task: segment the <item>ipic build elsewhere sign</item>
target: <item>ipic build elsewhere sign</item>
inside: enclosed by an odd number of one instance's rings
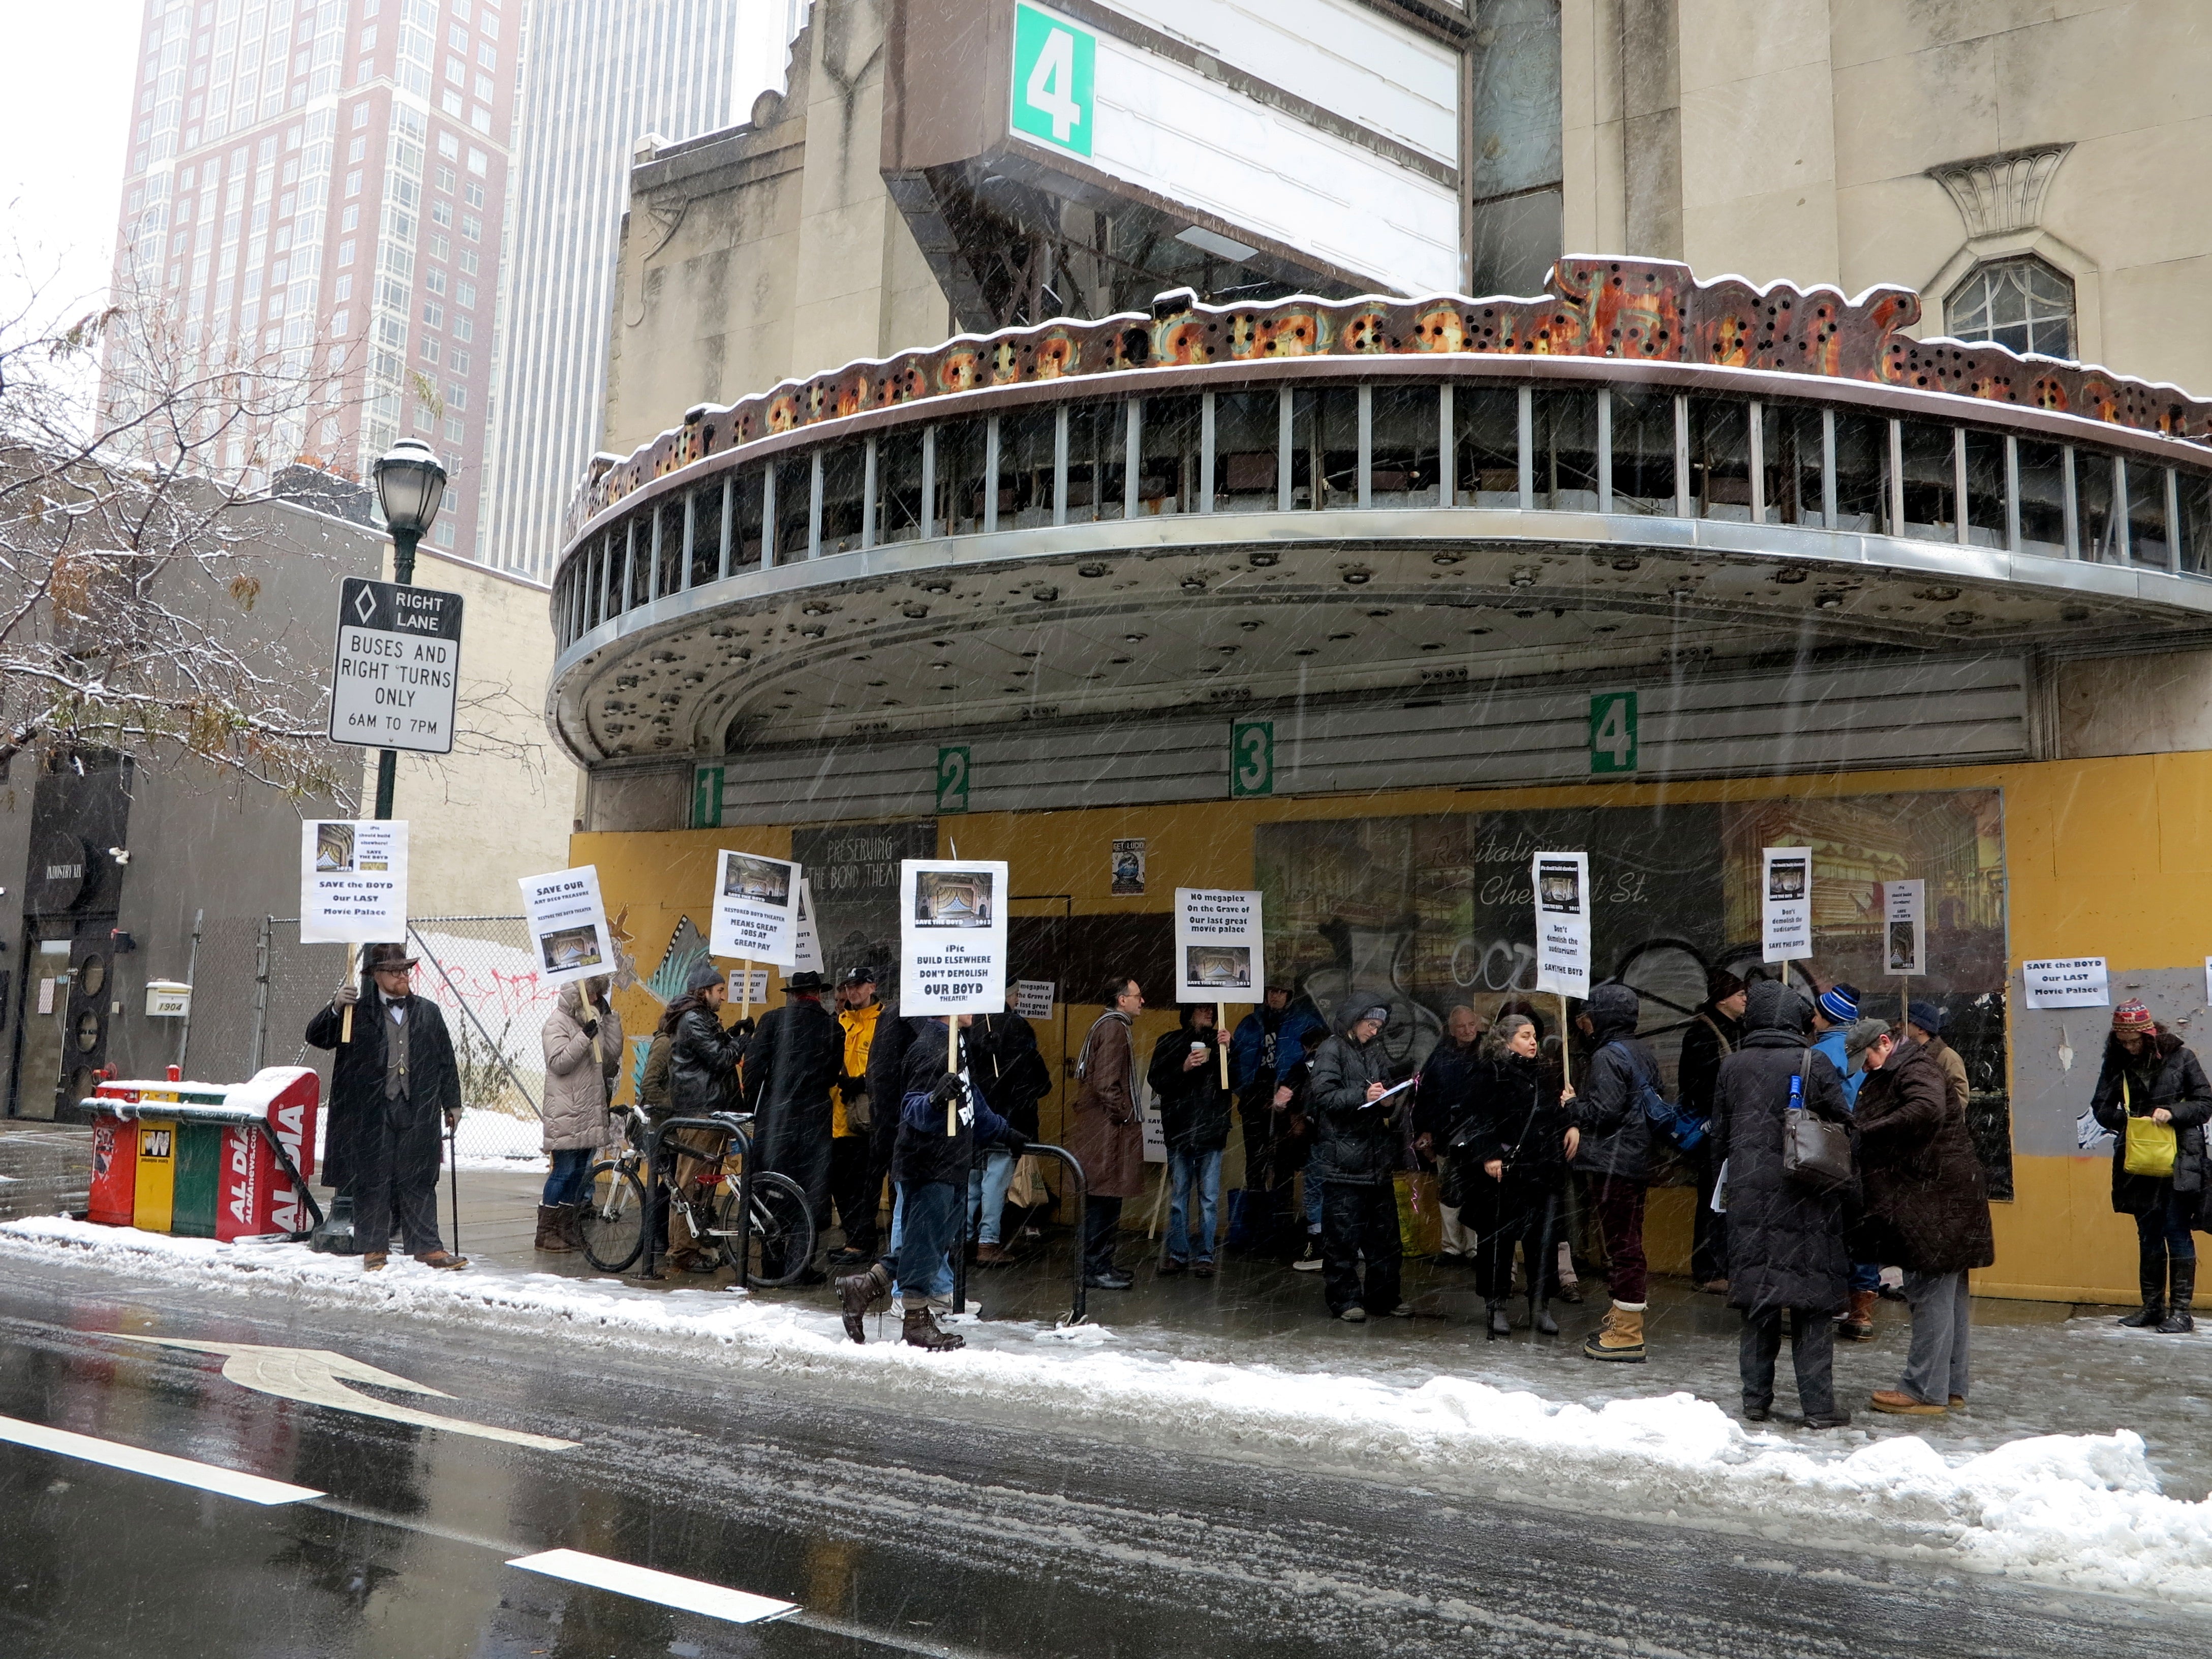
[[[328,735],[332,741],[357,746],[443,754],[453,750],[463,604],[460,594],[360,578],[343,580],[337,623]]]

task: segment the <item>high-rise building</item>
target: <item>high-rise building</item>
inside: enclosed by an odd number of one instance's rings
[[[678,139],[738,120],[761,91],[782,81],[786,46],[805,21],[807,0],[540,0],[532,9],[527,66],[514,137],[518,185],[506,246],[485,530],[472,549],[484,561],[543,577],[559,540],[560,514],[598,444],[617,252],[635,150],[648,134]]]
[[[453,477],[432,540],[445,548],[473,548],[482,501],[481,465],[520,21],[519,0],[147,0],[118,250],[121,285],[166,304],[189,348],[278,362],[289,373],[337,373],[331,395],[269,444],[272,468],[300,456],[364,478],[375,455],[404,434],[431,441]]]

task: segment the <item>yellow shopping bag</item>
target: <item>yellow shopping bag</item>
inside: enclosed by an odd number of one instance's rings
[[[2178,1152],[2178,1135],[2171,1124],[2158,1124],[2148,1117],[2133,1116],[2128,1079],[2123,1076],[2123,1108],[2130,1112],[2125,1127],[2124,1168],[2127,1174],[2160,1178],[2172,1177]]]

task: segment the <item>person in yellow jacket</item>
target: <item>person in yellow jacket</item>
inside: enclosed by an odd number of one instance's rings
[[[845,1243],[829,1258],[836,1263],[872,1262],[877,1255],[877,1229],[880,1181],[871,1182],[872,1107],[866,1088],[868,1059],[883,1010],[878,1000],[873,970],[862,965],[847,969],[839,981],[837,1020],[844,1036],[841,1075],[833,1093],[830,1194]]]

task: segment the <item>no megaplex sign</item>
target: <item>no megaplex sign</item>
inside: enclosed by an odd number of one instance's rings
[[[453,750],[463,602],[459,594],[359,578],[348,578],[343,585],[337,632],[329,733],[331,741],[359,746],[444,754]]]

